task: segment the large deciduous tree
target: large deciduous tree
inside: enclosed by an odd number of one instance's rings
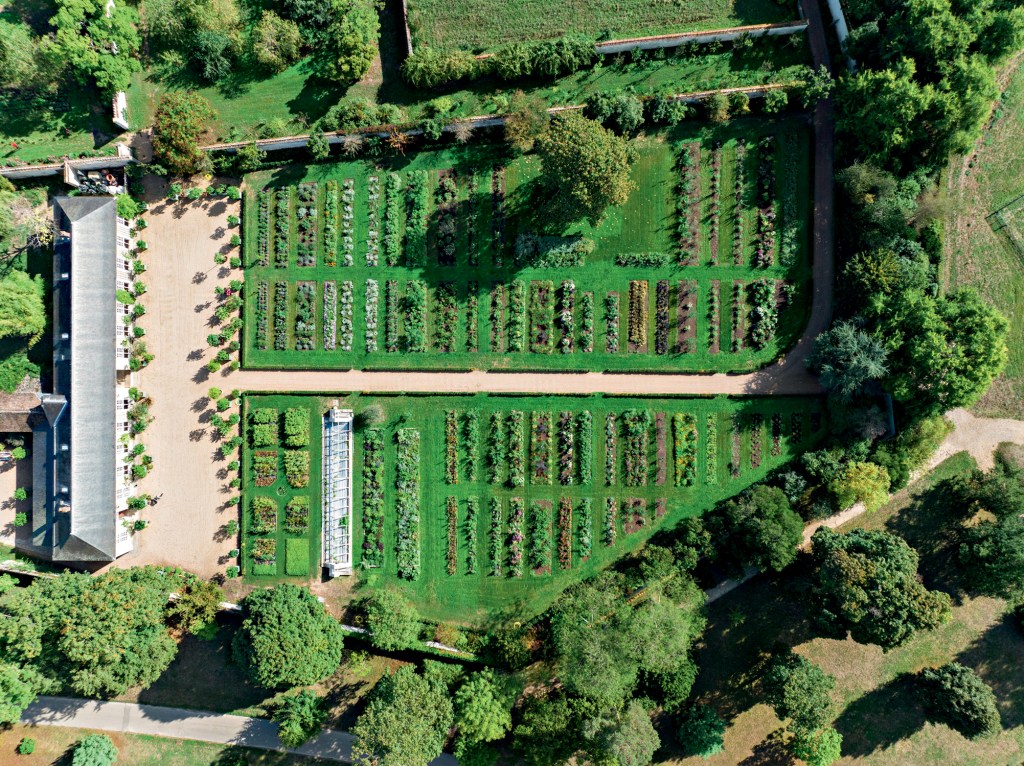
[[[419,637],[422,626],[418,612],[410,601],[394,590],[384,589],[376,593],[367,600],[365,607],[366,626],[371,632],[371,642],[378,648],[388,651],[413,648],[419,644]]]
[[[470,742],[487,742],[501,739],[511,727],[511,707],[514,700],[510,694],[506,684],[491,671],[486,670],[474,674],[461,685],[455,696],[455,722],[459,729],[460,736]]]
[[[967,584],[976,592],[996,597],[1015,598],[1024,593],[1024,520],[1020,515],[1024,507],[1024,471],[1003,461],[998,461],[992,470],[967,482],[964,492],[969,509],[976,516],[967,522],[959,532],[960,541],[958,556]]]
[[[244,662],[253,681],[266,688],[313,684],[331,674],[340,664],[343,641],[342,627],[324,608],[308,589],[286,584],[270,589],[253,591],[244,599],[242,628],[235,638],[235,649]]]
[[[725,503],[708,521],[713,536],[729,542],[721,548],[728,553],[722,555],[726,562],[736,567],[753,566],[778,572],[794,561],[802,537],[803,521],[791,507],[789,500],[781,489],[766,485],[759,485]]]
[[[596,763],[607,763],[619,766],[646,766],[652,762],[654,754],[660,746],[660,739],[650,720],[650,716],[639,701],[633,700],[628,703],[622,711],[597,717],[586,722],[583,728],[585,737],[589,740],[588,747],[594,754]]]
[[[356,763],[368,766],[424,766],[440,754],[453,720],[453,708],[446,689],[442,686],[430,683],[410,666],[403,666],[392,675],[382,678],[370,695],[368,703],[352,730],[354,736],[353,753]]]
[[[216,115],[208,100],[193,91],[175,91],[166,94],[162,97],[154,119],[152,142],[155,160],[176,175],[193,175],[201,169],[205,157],[198,144],[200,137],[207,125]]]
[[[35,699],[36,695],[30,682],[23,675],[21,668],[13,664],[2,662],[0,666],[0,725],[14,724],[19,721],[22,713]]]
[[[938,591],[930,591],[917,580],[918,555],[900,538],[882,531],[854,530],[845,534],[839,534],[827,528],[820,528],[812,538],[812,601],[819,628],[824,634],[844,639],[847,634],[860,643],[875,643],[888,650],[905,643],[919,630],[934,628],[948,618],[950,611],[950,596]]]
[[[345,83],[353,83],[365,75],[377,53],[377,41],[379,33],[379,22],[376,9],[370,0],[333,0],[330,23],[317,35],[313,49],[313,63],[319,74],[327,78]]]
[[[601,219],[609,206],[624,204],[635,187],[630,177],[630,167],[635,155],[628,141],[576,112],[562,112],[553,117],[546,132],[537,139],[535,148],[542,165],[541,183],[545,194],[545,204],[550,205],[550,217],[558,223],[585,220],[595,223]]]
[[[86,83],[95,83],[100,90],[108,94],[127,89],[132,74],[142,68],[137,58],[141,38],[136,28],[137,14],[131,3],[117,2],[109,13],[106,0],[56,0],[56,15],[49,20],[55,31],[53,53],[65,62],[78,79]]]
[[[805,731],[817,730],[829,721],[832,704],[830,693],[835,688],[835,678],[801,655],[787,651],[776,656],[770,661],[762,680],[766,700],[775,710],[781,720],[790,719],[793,728]]]
[[[27,338],[29,345],[34,344],[45,330],[46,314],[42,296],[42,284],[40,278],[33,278],[23,271],[11,270],[0,281],[0,339],[18,336]]]

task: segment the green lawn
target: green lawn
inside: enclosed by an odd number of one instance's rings
[[[403,106],[410,121],[421,119],[435,98],[444,94],[453,100],[453,116],[469,116],[499,112],[515,90],[522,89],[552,106],[582,102],[591,92],[633,89],[639,93],[686,92],[732,86],[794,81],[801,78],[800,66],[810,63],[804,36],[787,38],[766,38],[747,49],[714,51],[706,47],[689,51],[677,50],[632,63],[625,57],[606,57],[602,65],[554,80],[539,78],[510,83],[485,78],[466,85],[432,90],[419,90],[406,85],[399,71],[400,61],[393,46],[385,45],[381,60],[362,81],[348,88],[314,78],[306,60],[273,76],[244,72],[212,87],[198,83],[179,72],[171,73],[151,67],[136,75],[128,92],[130,122],[137,129],[151,124],[160,95],[169,89],[194,88],[210,101],[218,115],[211,127],[211,140],[237,140],[259,131],[279,135],[302,132],[345,95]],[[383,40],[390,38],[386,13]]]
[[[993,230],[991,214],[1024,194],[1024,155],[1020,150],[1024,137],[1024,73],[1023,69],[1017,71],[1009,82],[993,123],[985,133],[979,151],[965,177],[961,177],[961,161],[958,157],[950,166],[949,213],[947,220],[946,281],[948,288],[973,285],[1010,320],[1009,365],[975,410],[990,416],[1024,417],[1024,271],[1024,250],[1015,249],[1006,232]],[[1019,234],[1024,233],[1024,213],[1018,212],[1011,217],[1011,225]]]
[[[310,576],[319,574],[321,535],[321,411],[316,400],[310,398],[247,396],[243,407],[244,441],[242,468],[244,478],[242,513],[242,574],[256,576],[259,583],[269,577],[306,583]],[[273,446],[259,447],[256,451],[276,452],[276,478],[270,485],[257,487],[253,477],[253,451],[249,424],[253,409],[269,408],[278,410],[280,420],[275,426],[278,439]],[[287,408],[300,409],[309,417],[309,441],[299,450],[308,453],[309,467],[306,486],[296,487],[286,478],[285,461],[289,449],[285,445],[284,416]],[[268,533],[255,530],[251,506],[255,497],[268,498],[276,504],[276,515]],[[287,504],[295,498],[306,499],[309,505],[308,524],[305,531],[290,531],[286,529]],[[255,555],[260,541],[273,541],[275,554],[258,561]]]
[[[666,762],[696,766],[731,766],[738,763],[788,763],[770,736],[781,724],[760,699],[752,670],[780,640],[837,677],[834,725],[843,736],[843,759],[838,763],[876,766],[988,765],[1018,763],[1024,750],[1024,721],[1020,689],[1024,687],[1024,643],[1002,600],[962,595],[953,562],[952,524],[961,510],[950,503],[955,497],[944,482],[972,471],[976,463],[964,452],[950,458],[879,511],[851,521],[841,531],[858,527],[887,530],[904,537],[921,557],[920,569],[925,585],[955,594],[952,618],[938,629],[921,633],[905,645],[885,653],[877,646],[814,637],[802,601],[804,586],[797,571],[788,571],[775,578],[759,577],[708,606],[708,626],[695,659],[700,670],[694,692],[697,699],[713,705],[730,723],[723,752],[707,760],[668,758]],[[954,659],[975,669],[995,691],[1004,725],[1002,734],[971,742],[947,727],[926,722],[919,695],[904,675]]]
[[[750,120],[715,129],[694,125],[659,132],[636,141],[639,158],[632,171],[637,189],[622,208],[612,208],[598,226],[581,225],[554,231],[538,214],[545,204],[532,196],[538,165],[532,156],[509,159],[501,147],[484,144],[420,152],[374,164],[364,161],[289,167],[247,176],[244,250],[247,290],[244,366],[251,368],[315,368],[570,369],[724,371],[756,369],[778,357],[803,331],[809,299],[809,136],[802,122]],[[517,237],[528,232],[586,237],[597,245],[583,265],[540,267],[516,256]],[[794,291],[782,310],[777,332],[762,350],[752,346],[751,283],[763,278]],[[758,204],[776,210],[778,235],[771,265],[757,266]],[[421,170],[426,172],[426,247],[416,244],[423,225],[407,215],[407,191]],[[698,149],[701,159],[692,172],[699,194],[680,200],[676,189],[681,153]],[[388,265],[387,188],[391,171],[399,175],[395,212],[397,257]],[[676,229],[680,214],[692,212],[699,234],[692,260],[680,248]],[[406,310],[406,301],[421,285],[427,292],[423,349],[417,352],[418,310]],[[663,254],[664,266],[618,266],[618,255],[651,252]],[[756,179],[762,164],[777,178],[768,201],[759,204]],[[448,206],[437,197],[442,177],[456,177],[456,199]],[[324,243],[331,217],[327,201],[337,199],[337,244]],[[438,232],[455,222],[454,262],[446,254]],[[315,205],[317,216],[300,255],[300,224]],[[296,315],[299,286],[312,290],[311,309]],[[715,157],[720,165],[717,215],[711,189]],[[647,290],[635,296],[635,307],[644,311],[631,320],[631,283]],[[593,331],[585,332],[586,303],[592,305]],[[537,290],[547,290],[547,305],[532,303]],[[773,146],[760,151],[758,140],[773,135]],[[606,301],[618,295],[618,311],[606,310]],[[304,189],[316,202],[299,201]],[[377,285],[377,303],[367,296]],[[618,325],[618,348],[611,340]],[[344,323],[350,306],[351,329]]]
[[[653,35],[793,20],[799,15],[793,3],[778,3],[767,0],[687,0],[681,3],[668,0],[576,0],[558,3],[539,0],[408,0],[409,24],[415,46],[424,45],[441,48],[462,48],[480,52],[519,40],[555,38],[568,33],[585,34],[606,39]]]
[[[53,91],[0,91],[0,165],[13,164],[8,162],[14,160],[33,163],[58,160],[59,157],[114,153],[114,142],[119,138],[120,130],[111,123],[111,102],[94,90],[77,86],[63,86]]]
[[[610,397],[517,397],[485,394],[463,397],[358,395],[339,396],[340,406],[355,411],[353,565],[367,587],[395,586],[414,600],[426,619],[473,622],[503,610],[516,610],[528,616],[542,611],[567,584],[590,576],[645,542],[656,530],[702,512],[754,482],[815,443],[823,430],[821,402],[815,399],[645,399]],[[419,518],[405,528],[416,531],[401,535],[395,486],[399,475],[397,432],[405,428],[418,433],[416,456],[418,487],[411,504]],[[319,412],[319,398],[249,395],[246,408],[303,406]],[[375,438],[370,426],[358,427],[370,407],[379,413],[380,464],[366,459],[366,442]],[[373,465],[382,465],[382,516],[373,512],[374,496],[365,493],[364,482]],[[690,452],[683,432],[675,444],[674,413],[693,416],[696,440]],[[646,411],[650,421],[634,443],[627,434],[627,412]],[[244,450],[244,507],[258,491],[252,483],[250,449]],[[584,413],[591,414],[590,481],[586,476]],[[521,443],[514,437],[513,412],[521,413]],[[606,433],[608,415],[613,414],[610,467]],[[500,516],[492,528],[492,501],[497,501]],[[498,471],[492,475],[488,455],[498,456]],[[513,536],[522,535],[520,565]],[[521,524],[514,522],[516,504],[524,510]],[[476,503],[475,521],[469,523],[471,501]],[[590,516],[586,516],[583,500],[590,501]],[[522,465],[518,480],[512,467]]]

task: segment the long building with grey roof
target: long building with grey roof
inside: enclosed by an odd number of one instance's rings
[[[39,418],[33,432],[32,553],[54,561],[84,564],[109,562],[132,549],[127,501],[134,491],[127,454],[130,448],[129,420],[131,374],[129,370],[129,307],[118,300],[118,291],[130,288],[129,254],[132,244],[128,222],[118,218],[115,198],[103,196],[58,197],[54,202],[55,231],[53,296],[53,391],[40,395],[43,418]]]

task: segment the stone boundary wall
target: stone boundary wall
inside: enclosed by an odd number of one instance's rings
[[[69,159],[59,163],[50,163],[7,168],[0,168],[0,175],[11,180],[15,180],[64,174],[66,169],[83,170],[106,169],[121,168],[136,161],[130,154],[121,154],[120,149],[118,154],[105,157],[101,157],[81,159]]]

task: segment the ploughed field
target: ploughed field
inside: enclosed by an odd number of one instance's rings
[[[406,593],[429,619],[470,620],[488,610],[516,608],[539,612],[568,584],[587,577],[638,546],[658,530],[707,510],[813,445],[824,432],[822,401],[808,398],[734,399],[721,398],[523,397],[478,394],[470,396],[341,396],[337,405],[355,412],[352,539],[354,569],[370,588],[391,585]],[[320,520],[319,413],[329,404],[313,396],[251,395],[247,399],[243,475],[243,559],[247,576],[302,574],[290,565],[292,555],[316,554]],[[306,423],[312,426],[308,446],[301,444]],[[312,465],[290,453],[309,453]],[[317,557],[308,568],[315,575]]]
[[[623,207],[610,209],[598,225],[581,224],[553,232],[544,219],[544,199],[537,191],[538,161],[533,156],[509,157],[502,147],[485,144],[421,152],[395,159],[298,166],[247,176],[245,224],[246,321],[243,366],[264,369],[511,369],[673,371],[738,371],[755,369],[779,357],[802,332],[809,304],[809,133],[801,121],[740,120],[722,128],[688,125],[639,138],[632,174],[636,189]]]
[[[423,45],[441,48],[459,48],[479,52],[522,40],[542,40],[575,33],[608,39],[616,39],[786,21],[798,18],[795,3],[770,0],[570,0],[555,3],[544,0],[408,0],[408,22],[414,46]]]

